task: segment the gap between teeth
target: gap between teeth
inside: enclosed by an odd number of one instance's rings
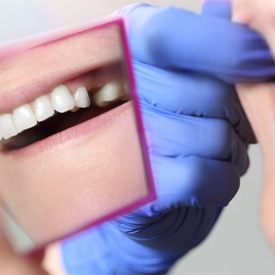
[[[0,141],[2,138],[7,139],[15,136],[19,133],[36,126],[40,122],[44,121],[58,113],[64,113],[70,111],[75,112],[80,109],[90,107],[92,103],[100,107],[105,107],[114,103],[120,100],[128,100],[128,98],[125,87],[121,84],[116,82],[110,82],[100,89],[93,97],[93,102],[91,102],[91,95],[84,86],[80,87],[72,94],[66,85],[58,85],[50,94],[44,95],[39,97],[29,104],[25,104],[16,108],[10,113],[0,115]]]

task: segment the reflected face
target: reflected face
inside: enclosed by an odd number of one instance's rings
[[[33,240],[40,245],[69,234],[77,230],[113,214],[148,197],[149,192],[137,128],[135,114],[130,96],[131,84],[129,80],[119,25],[113,24],[83,32],[0,60],[0,132],[2,136],[0,156],[0,191],[1,199],[5,207]]]

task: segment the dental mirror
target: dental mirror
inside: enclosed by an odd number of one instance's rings
[[[154,199],[154,189],[143,129],[142,117],[138,103],[123,19],[115,19],[99,24],[43,36],[0,48],[0,135],[1,139],[0,152],[0,199],[8,233],[16,249],[22,252],[28,252],[43,248],[47,244],[132,211]]]

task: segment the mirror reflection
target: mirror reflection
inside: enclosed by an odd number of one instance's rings
[[[7,57],[0,60],[0,133],[1,137],[0,166],[0,195],[4,211],[9,220],[25,232],[34,247],[42,246],[54,240],[67,236],[84,228],[98,223],[119,213],[131,210],[147,198],[150,193],[139,134],[139,127],[132,98],[133,87],[122,33],[121,24],[114,23],[91,29]]]

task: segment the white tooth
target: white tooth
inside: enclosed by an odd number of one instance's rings
[[[53,90],[51,94],[51,98],[52,104],[55,110],[60,113],[64,113],[73,109],[74,109],[75,105],[75,101],[68,88],[64,85],[60,85]]]
[[[84,87],[79,87],[76,91],[74,95],[75,103],[76,101],[76,106],[80,108],[87,108],[89,107],[91,103],[89,95],[87,90],[86,87],[82,86]]]
[[[33,127],[38,124],[35,116],[30,105],[28,103],[17,108],[13,111],[13,117],[14,125],[17,130],[19,133],[25,130]]]
[[[70,111],[73,113],[77,112],[80,108],[77,107],[73,107],[75,108]]]
[[[34,111],[37,121],[41,122],[53,116],[54,114],[54,109],[50,99],[49,96],[48,96],[45,95],[38,98],[34,101]]]
[[[4,115],[0,115],[0,130],[4,138],[4,139],[8,139],[18,134],[14,126],[13,117],[11,114],[2,114]]]
[[[103,88],[94,95],[94,101],[96,105],[100,107],[104,107],[109,105],[119,100],[124,94],[122,86],[118,83],[116,82],[113,82],[106,84]]]

